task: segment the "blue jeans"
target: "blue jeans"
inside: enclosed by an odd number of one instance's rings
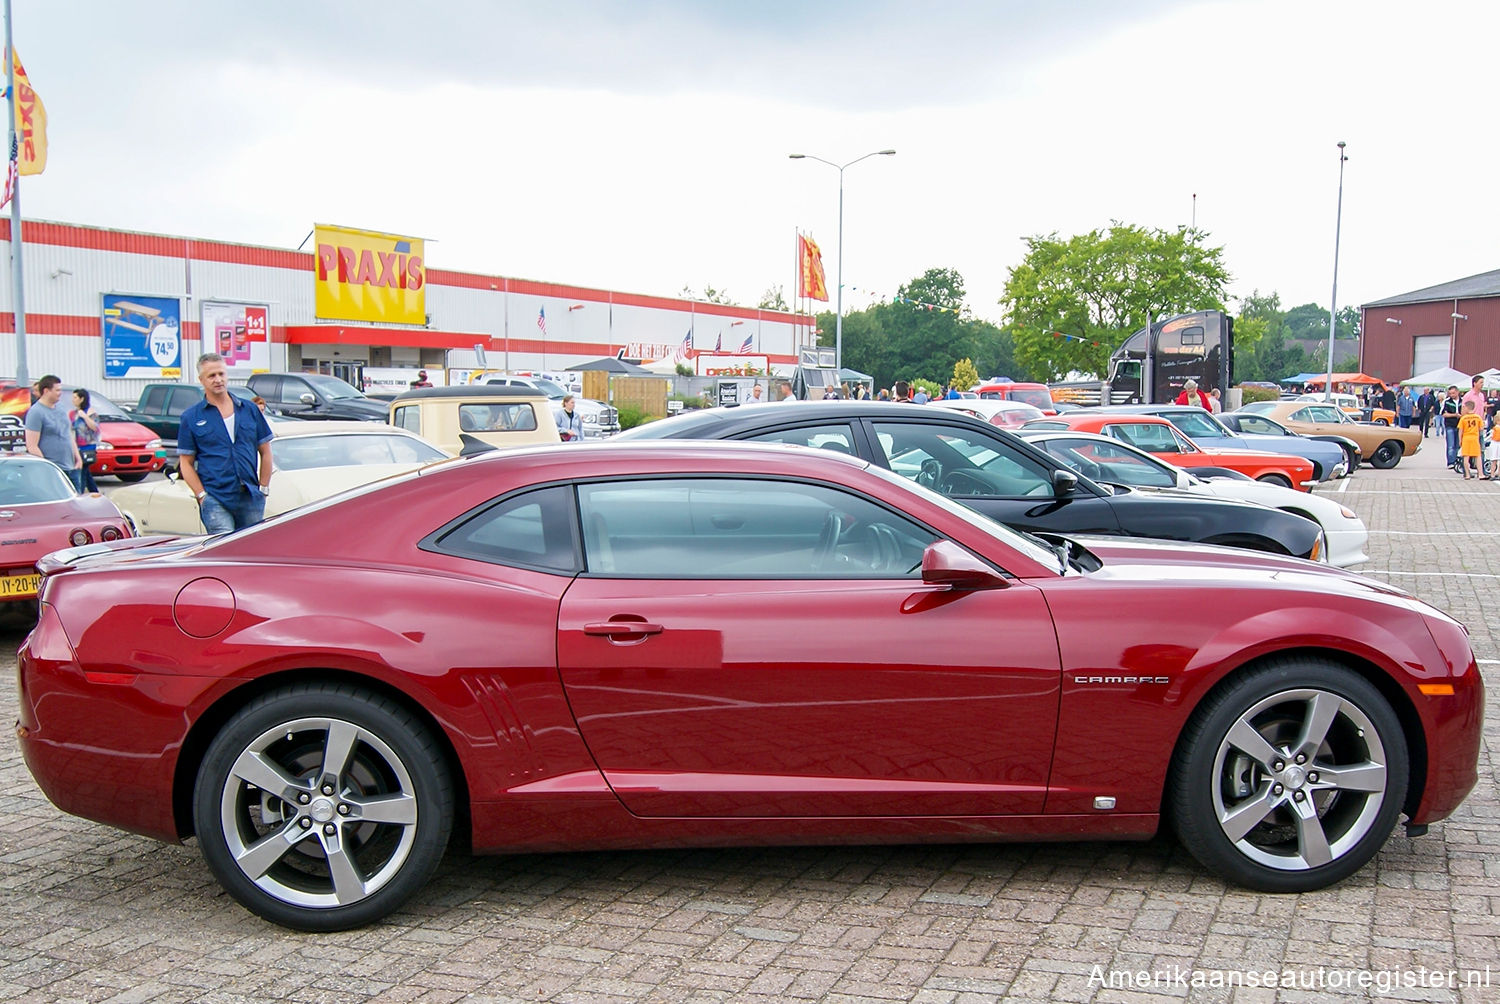
[[[1447,466],[1452,467],[1457,461],[1459,450],[1459,429],[1455,426],[1445,426]]]
[[[227,506],[212,495],[207,495],[200,504],[200,517],[207,532],[211,534],[226,533],[261,522],[264,518],[265,496],[259,491],[250,491],[242,489],[235,498],[233,505]]]

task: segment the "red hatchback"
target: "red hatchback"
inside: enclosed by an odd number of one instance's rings
[[[1339,881],[1367,863],[1405,812],[1415,832],[1451,814],[1476,782],[1484,694],[1464,627],[1390,585],[1300,559],[1164,541],[1022,536],[896,474],[829,451],[767,444],[643,443],[507,451],[429,466],[216,538],[156,539],[62,551],[45,558],[41,618],[19,653],[19,740],[38,785],[63,810],[168,841],[193,835],[220,884],[257,914],[291,927],[327,931],[377,920],[419,890],[437,866],[455,824],[479,852],[706,845],[1150,837],[1165,820],[1209,871],[1257,889],[1297,892]],[[82,839],[60,825],[54,841]]]

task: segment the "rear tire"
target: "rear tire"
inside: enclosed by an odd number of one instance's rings
[[[1371,456],[1369,461],[1371,465],[1377,469],[1385,470],[1394,468],[1402,457],[1404,451],[1402,446],[1399,442],[1392,440],[1387,440],[1380,445]]]
[[[422,886],[439,864],[453,824],[453,791],[442,751],[429,730],[408,711],[389,700],[351,686],[313,683],[287,687],[259,697],[233,716],[213,740],[202,761],[195,786],[193,810],[198,842],[208,866],[226,891],[254,913],[276,924],[305,931],[334,931],[360,926],[385,917]]]
[[[1389,703],[1369,681],[1344,667],[1318,659],[1284,658],[1229,680],[1202,702],[1185,728],[1172,767],[1168,791],[1169,810],[1180,841],[1206,868],[1238,884],[1268,892],[1304,892],[1334,884],[1363,867],[1387,841],[1406,795],[1409,768],[1405,736]]]

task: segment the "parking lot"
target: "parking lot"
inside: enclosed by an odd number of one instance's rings
[[[167,846],[61,814],[38,792],[12,739],[0,754],[0,1001],[724,1001],[765,1000],[976,1002],[998,1000],[1127,1001],[1500,1000],[1500,811],[1490,753],[1500,732],[1500,712],[1490,700],[1478,787],[1455,816],[1415,841],[1397,833],[1372,865],[1333,889],[1302,895],[1266,895],[1224,886],[1165,836],[1143,843],[697,850],[475,858],[452,852],[434,880],[386,924],[339,934],[303,936],[253,918],[218,888],[192,846]],[[1360,514],[1371,529],[1367,574],[1409,590],[1465,622],[1491,687],[1500,681],[1500,646],[1485,614],[1500,608],[1500,483],[1465,481],[1443,469],[1441,441],[1428,439],[1422,452],[1389,472],[1366,468],[1328,490]],[[0,643],[13,651],[26,629],[13,616],[0,622]],[[0,688],[0,716],[15,721],[15,689]]]

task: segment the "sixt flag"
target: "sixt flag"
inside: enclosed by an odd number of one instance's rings
[[[46,115],[45,107],[40,98],[32,88],[18,53],[12,47],[11,54],[14,58],[16,131],[19,137],[18,173],[27,176],[41,174],[45,169],[47,160]]]
[[[820,248],[812,238],[798,235],[798,260],[799,264],[798,285],[798,295],[805,298],[827,302],[829,298]]]
[[[316,225],[315,314],[318,319],[363,321],[420,325],[426,323],[424,242],[420,239],[334,226]]]

